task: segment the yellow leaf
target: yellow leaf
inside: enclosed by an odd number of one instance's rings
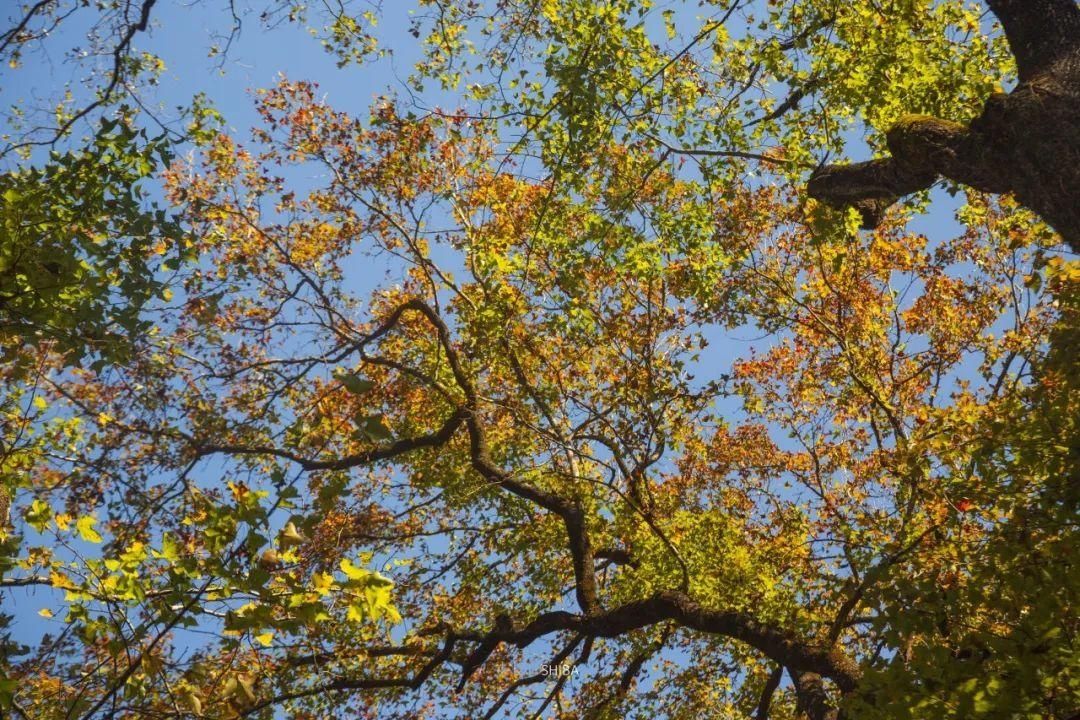
[[[268,631],[255,636],[255,640],[265,647],[270,647],[272,643],[274,635],[273,631]]]
[[[68,530],[73,519],[74,519],[72,515],[65,513],[58,513],[54,519],[59,530],[64,531]]]
[[[364,580],[372,574],[367,570],[356,566],[347,558],[341,560],[340,566],[342,570],[350,580]]]
[[[347,620],[354,622],[359,622],[365,620],[368,614],[366,608],[359,603],[353,603],[348,606],[347,613]]]
[[[197,716],[202,714],[202,701],[196,692],[192,689],[184,689],[184,697],[187,704]]]
[[[316,572],[312,579],[312,588],[318,593],[323,596],[330,594],[334,581],[333,576],[328,573]]]
[[[80,537],[87,542],[96,543],[102,542],[102,536],[92,527],[97,523],[97,519],[90,515],[81,517],[77,520],[76,525],[77,530]]]
[[[52,587],[60,589],[71,590],[75,590],[77,586],[72,580],[63,574],[53,569],[50,573],[49,580]]]
[[[52,618],[53,614],[51,610],[47,608],[43,608],[37,612],[39,616],[46,618]]]

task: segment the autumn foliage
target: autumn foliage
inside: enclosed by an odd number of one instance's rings
[[[436,717],[667,718],[1066,718],[1079,709],[1077,522],[1080,375],[1076,361],[1079,267],[1044,221],[1013,199],[954,186],[956,221],[918,230],[927,197],[912,196],[868,232],[854,209],[833,209],[805,196],[808,161],[846,142],[835,131],[861,116],[880,150],[880,130],[904,109],[969,111],[1011,71],[1002,40],[968,3],[710,3],[708,19],[650,9],[650,2],[424,3],[423,58],[412,81],[459,92],[459,107],[420,112],[404,97],[384,96],[361,118],[336,109],[313,82],[289,79],[253,93],[261,124],[236,132],[203,110],[179,153],[162,154],[143,170],[161,193],[147,219],[132,221],[113,204],[79,211],[113,218],[88,230],[119,242],[151,285],[139,286],[132,324],[83,347],[46,315],[77,305],[83,327],[112,321],[102,296],[60,296],[14,323],[12,300],[2,305],[2,597],[24,624],[28,603],[44,624],[32,646],[9,626],[0,692],[2,712],[30,718]],[[486,87],[458,63],[478,36],[491,45],[478,62],[507,74]],[[12,199],[0,213],[10,229],[29,212]],[[120,291],[123,266],[93,274]],[[785,85],[802,93],[785,110]]]

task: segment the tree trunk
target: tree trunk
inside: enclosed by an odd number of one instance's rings
[[[967,126],[926,116],[906,116],[885,134],[891,157],[855,164],[825,166],[811,177],[808,188],[810,196],[837,207],[854,206],[862,213],[865,227],[876,227],[885,208],[903,196],[930,187],[941,176],[985,192],[1014,194],[1021,203],[1041,215],[1075,251],[1080,252],[1080,80],[1080,11],[1075,0],[989,0],[988,4],[1002,24],[1018,66],[1020,82],[1012,93],[992,95],[985,103],[982,114]]]

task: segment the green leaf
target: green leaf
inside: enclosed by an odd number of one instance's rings
[[[335,378],[351,393],[358,395],[365,393],[374,388],[374,383],[368,380],[346,371],[339,371],[335,374]]]
[[[83,540],[93,543],[98,543],[102,542],[102,536],[92,527],[97,523],[97,519],[92,516],[88,515],[79,518],[76,523],[76,527],[79,535]]]
[[[35,499],[25,513],[26,521],[38,532],[44,532],[48,526],[52,518],[52,514],[51,509],[48,504],[39,499]]]
[[[360,425],[365,435],[373,441],[382,441],[389,440],[392,436],[391,432],[386,426],[383,415],[372,415],[361,418]]]

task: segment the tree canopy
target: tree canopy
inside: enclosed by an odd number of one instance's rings
[[[210,59],[155,50],[167,0],[37,0],[0,12],[0,54],[14,83],[34,59],[72,39],[85,82],[39,89],[5,117],[0,162],[0,715],[24,718],[810,718],[1075,718],[1080,711],[1080,512],[1080,220],[1080,10],[1074,0],[714,0],[521,0],[311,5],[292,0],[196,3],[229,19],[210,31]],[[254,31],[293,25],[314,38],[293,53],[329,53],[342,73],[398,72],[366,111],[344,109],[278,55],[279,82],[251,90],[257,125],[236,130],[218,97],[159,98],[165,67],[198,78]]]

